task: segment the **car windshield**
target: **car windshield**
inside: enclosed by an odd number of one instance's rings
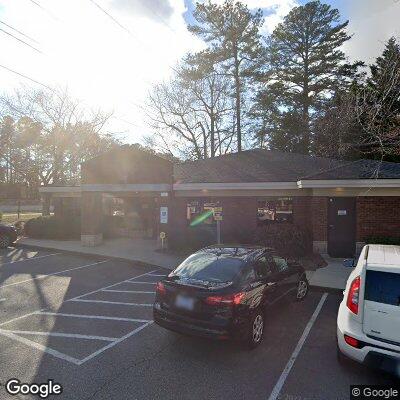
[[[174,275],[182,278],[214,282],[233,282],[240,272],[244,264],[242,259],[229,256],[225,254],[218,255],[211,253],[200,253],[192,255],[188,258],[174,271]]]

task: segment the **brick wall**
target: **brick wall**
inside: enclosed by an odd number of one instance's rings
[[[357,197],[357,241],[364,241],[371,236],[381,236],[400,237],[400,197]]]
[[[222,205],[223,209],[223,220],[221,224],[221,240],[224,242],[234,242],[251,243],[254,239],[255,232],[257,227],[257,197],[237,197],[235,198],[220,198],[218,199]]]
[[[328,197],[311,197],[311,217],[312,225],[313,241],[327,241],[327,227],[328,205]]]
[[[311,227],[310,211],[311,205],[311,197],[303,197],[293,197],[293,212],[294,224],[302,228],[310,229]]]

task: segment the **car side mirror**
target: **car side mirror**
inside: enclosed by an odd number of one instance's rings
[[[354,268],[355,266],[355,259],[345,259],[343,262],[343,266],[347,268]]]

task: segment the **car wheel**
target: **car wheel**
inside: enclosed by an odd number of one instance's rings
[[[7,248],[10,244],[10,238],[6,235],[0,235],[0,248]]]
[[[309,284],[307,279],[304,274],[298,282],[296,290],[296,295],[295,300],[298,301],[302,301],[307,296],[309,289]]]
[[[250,320],[248,336],[247,345],[249,349],[253,349],[258,346],[261,342],[263,338],[264,330],[264,314],[262,310],[258,308]]]

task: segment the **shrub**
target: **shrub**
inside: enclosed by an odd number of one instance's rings
[[[301,257],[311,253],[312,251],[312,237],[309,231],[288,223],[280,223],[276,224],[267,225],[258,228],[255,234],[255,243],[268,247],[272,247],[281,255],[289,257]]]
[[[202,248],[216,243],[216,233],[212,228],[203,226],[199,226],[195,227],[187,227],[184,231],[180,233],[173,231],[170,232],[168,240],[169,248],[173,250],[179,250],[196,251]]]
[[[81,226],[81,222],[80,217],[74,216],[65,217],[49,216],[42,216],[27,221],[24,227],[25,235],[33,238],[52,239],[75,239],[80,238]]]
[[[374,237],[370,237],[366,239],[366,243],[369,244],[377,244],[396,245],[400,245],[400,237],[382,236],[378,236]]]

